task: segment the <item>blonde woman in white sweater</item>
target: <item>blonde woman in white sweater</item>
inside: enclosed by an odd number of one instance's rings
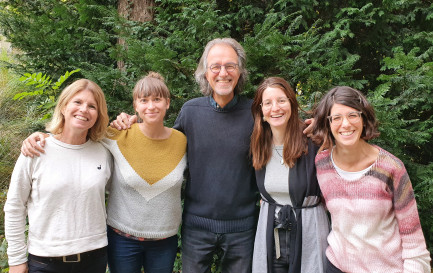
[[[76,81],[63,90],[60,96],[51,122],[46,128],[52,134],[45,141],[45,154],[34,158],[20,156],[14,169],[5,207],[5,233],[8,244],[8,252],[10,273],[41,272],[59,273],[68,272],[92,273],[105,272],[107,264],[107,245],[105,201],[105,188],[111,176],[112,158],[109,152],[98,141],[105,136],[108,119],[105,97],[100,87],[95,83],[86,79]],[[25,239],[26,217],[29,223],[28,240]]]

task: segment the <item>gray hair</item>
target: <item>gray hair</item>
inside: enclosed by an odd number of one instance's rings
[[[212,47],[219,44],[224,44],[230,46],[234,49],[237,54],[238,58],[238,65],[240,74],[236,87],[235,85],[234,94],[238,94],[242,92],[248,77],[248,73],[246,69],[246,55],[245,51],[241,45],[235,40],[231,38],[217,38],[208,42],[201,57],[197,68],[195,72],[195,78],[197,83],[199,84],[201,93],[206,96],[211,95],[213,91],[208,82],[206,78],[207,65],[207,57]]]

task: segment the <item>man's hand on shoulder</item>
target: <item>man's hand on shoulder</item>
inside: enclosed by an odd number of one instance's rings
[[[113,120],[110,124],[111,127],[116,129],[119,130],[125,130],[131,127],[131,125],[137,122],[137,116],[135,115],[130,115],[123,112],[122,113],[118,115],[116,120]]]

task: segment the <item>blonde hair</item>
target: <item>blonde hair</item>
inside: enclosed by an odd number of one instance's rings
[[[94,141],[98,141],[105,137],[109,120],[106,102],[104,94],[101,88],[93,81],[86,79],[80,79],[75,81],[63,90],[58,99],[51,121],[46,126],[46,130],[54,134],[62,134],[65,123],[65,119],[62,113],[62,111],[74,96],[81,91],[87,90],[92,93],[97,104],[98,117],[94,125],[89,130],[87,136],[90,139]]]

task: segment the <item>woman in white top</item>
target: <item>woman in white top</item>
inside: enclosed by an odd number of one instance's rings
[[[111,176],[112,158],[109,152],[98,141],[105,136],[108,120],[106,101],[101,88],[95,83],[86,79],[80,79],[65,88],[59,98],[52,120],[46,128],[52,135],[46,139],[45,149],[46,153],[34,158],[20,156],[14,169],[5,207],[5,233],[8,244],[8,254],[11,273],[36,272],[75,272],[86,273],[105,272],[107,263],[106,248],[107,244],[105,198],[105,188]],[[25,235],[27,216],[29,221],[28,240]]]
[[[172,273],[177,251],[177,234],[181,220],[181,189],[183,178],[183,173],[186,166],[186,137],[179,131],[164,126],[164,118],[170,104],[170,92],[161,75],[155,72],[151,72],[136,83],[133,93],[133,107],[143,122],[131,126],[128,130],[118,130],[111,128],[107,131],[107,136],[102,142],[109,150],[114,157],[112,180],[107,208],[108,264],[111,273],[141,273],[143,268],[146,273]],[[38,155],[32,147],[38,146],[35,141],[40,139],[42,147],[45,135],[40,133],[33,133],[23,144],[23,154],[34,156]]]

